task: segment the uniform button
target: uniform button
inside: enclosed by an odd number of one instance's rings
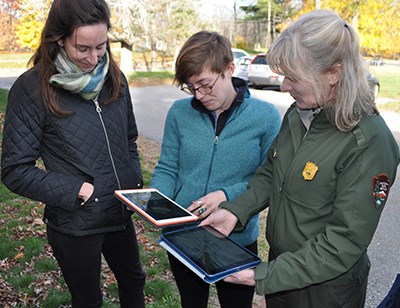
[[[140,187],[142,185],[139,183],[138,182],[137,187]]]
[[[94,201],[97,202],[99,201],[98,198],[95,198]]]

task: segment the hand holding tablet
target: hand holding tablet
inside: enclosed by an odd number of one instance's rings
[[[195,226],[191,226],[168,232],[164,230],[158,243],[183,263],[206,282],[211,283],[218,281],[232,274],[242,270],[256,266],[261,260],[259,257],[248,250],[211,226]],[[114,195],[131,208],[142,217],[156,227],[166,227],[198,221],[198,217],[161,193],[155,189],[151,188],[147,189],[116,190]]]

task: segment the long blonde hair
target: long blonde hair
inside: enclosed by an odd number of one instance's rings
[[[326,110],[328,118],[339,131],[349,131],[356,126],[364,112],[368,114],[377,113],[373,91],[369,79],[370,75],[367,64],[361,56],[358,37],[354,29],[334,12],[326,10],[317,10],[304,15],[282,32],[267,54],[268,63],[272,69],[280,74],[308,83],[313,87],[315,96],[321,107]],[[340,79],[336,85],[336,96],[328,102],[323,102],[322,91],[319,85],[322,74],[327,73],[337,64],[341,64],[342,72]]]

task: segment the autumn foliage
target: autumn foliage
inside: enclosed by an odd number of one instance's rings
[[[129,7],[117,0],[106,0],[114,11],[114,15],[122,18],[113,20],[113,40],[118,40],[127,44],[131,47],[135,44],[139,44],[135,47],[172,53],[180,46],[181,41],[202,27],[214,28],[221,33],[226,33],[226,27],[232,27],[231,32],[237,28],[232,25],[256,21],[260,24],[267,22],[268,5],[272,3],[271,7],[273,23],[272,28],[272,38],[277,37],[282,30],[292,21],[302,14],[315,9],[317,5],[322,9],[330,9],[335,11],[344,19],[355,27],[359,35],[365,55],[379,55],[398,59],[400,55],[400,26],[400,1],[386,0],[322,0],[318,1],[312,0],[294,1],[284,0],[258,0],[256,4],[252,6],[235,8],[241,12],[239,20],[236,13],[230,24],[216,25],[217,15],[209,15],[209,21],[199,22],[200,16],[204,17],[204,12],[197,12],[192,8],[202,7],[198,5],[190,5],[191,0],[170,0],[132,1],[129,5],[135,7]],[[28,49],[32,50],[37,47],[48,10],[52,0],[0,0],[0,51],[16,51],[20,49]],[[245,42],[250,40],[244,36],[252,33],[233,33],[232,39],[241,39]],[[147,42],[148,47],[142,46],[138,42]],[[256,46],[246,46],[250,49],[257,49]],[[159,31],[160,27],[166,31]],[[154,7],[159,8],[155,12]],[[115,10],[121,8],[121,12]]]

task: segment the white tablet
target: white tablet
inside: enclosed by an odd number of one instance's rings
[[[175,202],[154,188],[149,188],[145,189],[117,190],[113,194],[142,217],[156,227],[162,227],[198,221],[198,217]]]

